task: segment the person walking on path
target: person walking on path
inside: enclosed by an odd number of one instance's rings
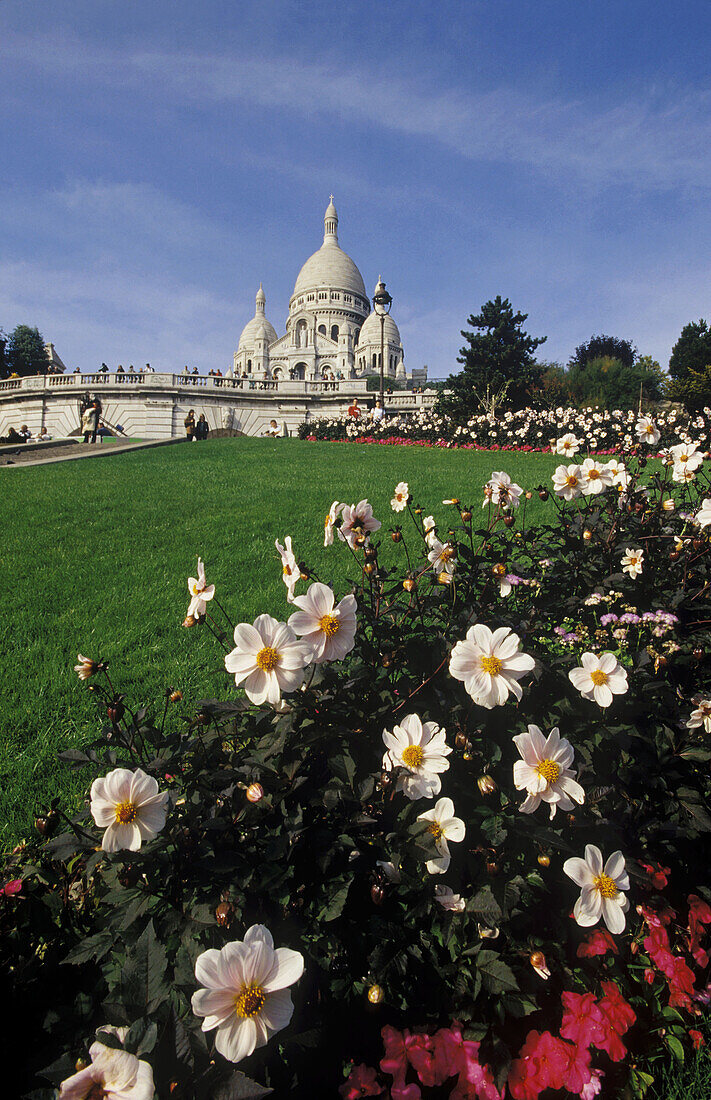
[[[194,410],[191,409],[185,419],[184,424],[186,431],[187,440],[192,441],[195,436],[195,430],[196,426]]]

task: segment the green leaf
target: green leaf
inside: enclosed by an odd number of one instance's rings
[[[240,1071],[236,1070],[228,1080],[216,1087],[212,1094],[213,1100],[258,1100],[271,1094],[273,1090],[262,1085],[250,1078]]]
[[[681,1042],[675,1037],[671,1035],[666,1035],[666,1043],[676,1060],[683,1064],[685,1057],[684,1047]]]
[[[114,944],[115,938],[111,932],[104,930],[82,940],[63,960],[64,965],[78,965],[91,960],[100,961]]]
[[[477,971],[481,973],[484,989],[493,994],[518,991],[518,984],[513,973],[508,965],[503,961],[498,953],[490,950],[482,950],[476,958]]]
[[[343,885],[332,895],[330,900],[322,909],[319,914],[319,920],[330,921],[335,919],[341,915],[345,904],[352,879],[350,877],[347,882]]]
[[[148,1014],[167,999],[169,991],[165,978],[167,958],[165,949],[156,936],[152,919],[146,927],[133,948],[127,955],[121,982],[122,990],[127,1002],[140,1007],[143,1014]]]

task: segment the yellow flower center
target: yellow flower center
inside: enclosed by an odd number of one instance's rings
[[[324,523],[324,527],[328,527],[331,522],[332,522],[330,513],[326,515]]]
[[[403,500],[403,494],[397,492],[395,496],[397,501],[399,502]]]
[[[561,769],[559,764],[549,759],[545,759],[540,761],[536,767],[536,771],[546,782],[547,788],[555,784],[559,778]]]
[[[108,1094],[101,1084],[97,1082],[92,1087],[86,1095],[86,1100],[103,1100]]]
[[[574,487],[578,485],[578,480],[577,476],[573,475],[568,475],[566,479],[566,486],[570,487]]]
[[[591,468],[588,472],[588,478],[591,480],[595,480],[600,478],[600,471],[596,468]]]
[[[434,838],[435,842],[439,841],[443,835],[443,830],[441,825],[436,821],[432,821],[428,826],[428,830]]]
[[[424,752],[420,745],[410,745],[403,750],[401,756],[402,762],[409,768],[417,768],[422,765],[424,758]]]
[[[281,655],[277,650],[270,646],[265,646],[256,654],[256,663],[259,669],[266,672],[273,671],[279,664],[281,660]]]
[[[446,546],[443,550],[441,554],[441,560],[445,561],[449,561],[455,558],[456,555],[453,547]]]
[[[603,898],[610,899],[616,898],[619,892],[613,879],[604,873],[602,873],[594,878],[594,885]]]
[[[134,822],[137,816],[137,808],[134,802],[129,801],[125,801],[115,805],[115,819],[117,823],[125,824]]]
[[[480,658],[482,670],[488,673],[492,676],[498,676],[500,673],[503,666],[501,661],[496,656],[485,656]]]
[[[340,629],[341,625],[340,618],[332,614],[328,613],[320,618],[319,623],[320,630],[328,637],[333,637]]]
[[[265,1004],[266,998],[264,990],[257,983],[253,983],[248,986],[244,987],[241,992],[235,999],[234,1003],[237,1016],[244,1018],[251,1018],[259,1014]]]
[[[609,678],[607,673],[600,669],[596,669],[591,672],[590,675],[592,682],[595,686],[600,686],[606,684]]]
[[[492,571],[493,575],[498,577],[502,577],[506,575],[506,566],[502,563],[498,563],[492,567]]]
[[[291,568],[287,565],[283,565],[283,574],[289,576],[291,576],[292,572]]]

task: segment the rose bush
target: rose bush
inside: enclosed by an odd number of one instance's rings
[[[649,434],[622,463],[578,462],[574,488],[559,476],[548,486],[516,486],[499,470],[465,502],[449,499],[428,515],[400,482],[390,516],[375,517],[368,502],[330,506],[324,529],[329,553],[350,555],[353,582],[341,599],[295,555],[284,604],[251,624],[233,620],[218,566],[211,562],[211,594],[199,567],[186,626],[213,631],[224,671],[225,697],[185,703],[171,686],[155,705],[134,707],[118,689],[105,655],[79,659],[78,675],[93,691],[105,722],[87,749],[63,753],[65,764],[92,770],[92,802],[75,815],[55,803],[40,816],[40,835],[17,848],[5,862],[0,899],[0,954],[14,1019],[4,1035],[9,1049],[31,1050],[7,1091],[49,1098],[35,1074],[70,1096],[90,1095],[105,1067],[119,1065],[127,1088],[142,1098],[151,1080],[158,1096],[227,1100],[260,1095],[426,1096],[534,1098],[549,1088],[585,1097],[643,1095],[661,1065],[699,1043],[697,1022],[709,1003],[707,934],[711,913],[707,857],[711,704],[711,558],[708,552],[709,477],[688,446],[665,465],[646,463]],[[529,527],[525,507],[533,492],[551,500],[548,521]],[[639,567],[622,571],[632,549]]]

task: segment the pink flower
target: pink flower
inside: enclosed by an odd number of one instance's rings
[[[688,1033],[692,1041],[695,1050],[700,1050],[701,1047],[705,1045],[705,1040],[703,1034],[697,1030],[691,1028]]]
[[[377,1070],[362,1064],[353,1067],[348,1078],[339,1088],[340,1095],[346,1100],[357,1100],[361,1097],[381,1095],[385,1088],[377,1082]]]
[[[548,1032],[540,1033],[534,1030],[529,1033],[517,1059],[512,1064],[508,1080],[508,1086],[513,1100],[536,1100],[540,1092],[547,1088],[560,1089],[569,1066],[569,1050],[568,1045]]]
[[[419,1100],[422,1092],[416,1084],[405,1085],[405,1081],[409,1063],[405,1041],[408,1032],[401,1033],[391,1026],[386,1025],[381,1032],[385,1049],[385,1056],[380,1063],[380,1069],[394,1078],[391,1088],[391,1097],[395,1100]]]
[[[0,896],[5,896],[7,897],[15,895],[21,892],[22,888],[22,879],[16,879],[10,881],[0,888]]]
[[[588,933],[586,937],[578,947],[576,953],[579,958],[592,957],[602,955],[606,955],[609,951],[616,955],[620,953],[612,935],[606,930],[598,929]]]
[[[447,1078],[440,1079],[437,1072],[433,1038],[426,1034],[414,1034],[406,1036],[405,1045],[408,1059],[410,1064],[416,1072],[422,1084],[429,1087],[440,1084]]]
[[[595,1041],[595,1046],[607,1052],[612,1061],[620,1061],[625,1057],[627,1050],[620,1038],[636,1021],[636,1015],[634,1011],[621,995],[617,986],[613,981],[602,982],[602,988],[605,995],[598,1003],[598,1009],[603,1016],[606,1034],[603,1041]]]
[[[604,1041],[605,1035],[605,1020],[600,1010],[595,1003],[595,996],[591,993],[579,994],[565,990],[562,994],[562,1001],[564,1010],[560,1033],[562,1037],[569,1040],[579,1047],[588,1048],[591,1044],[598,1045],[598,1041]]]
[[[705,967],[709,959],[709,953],[701,947],[700,941],[704,933],[704,925],[711,923],[711,907],[695,894],[690,894],[688,898],[689,906],[689,951],[699,967]]]
[[[479,1063],[478,1053],[480,1046],[478,1042],[463,1039],[459,1025],[454,1024],[448,1029],[441,1029],[434,1035],[437,1083],[442,1083],[449,1077],[458,1075],[458,1081],[450,1096],[450,1100],[472,1100],[475,1096],[479,1100],[502,1100],[503,1094],[496,1088],[490,1068]]]
[[[600,1070],[592,1070],[590,1081],[585,1085],[580,1093],[581,1100],[593,1100],[600,1093],[602,1086],[601,1078],[604,1076],[604,1072]]]

